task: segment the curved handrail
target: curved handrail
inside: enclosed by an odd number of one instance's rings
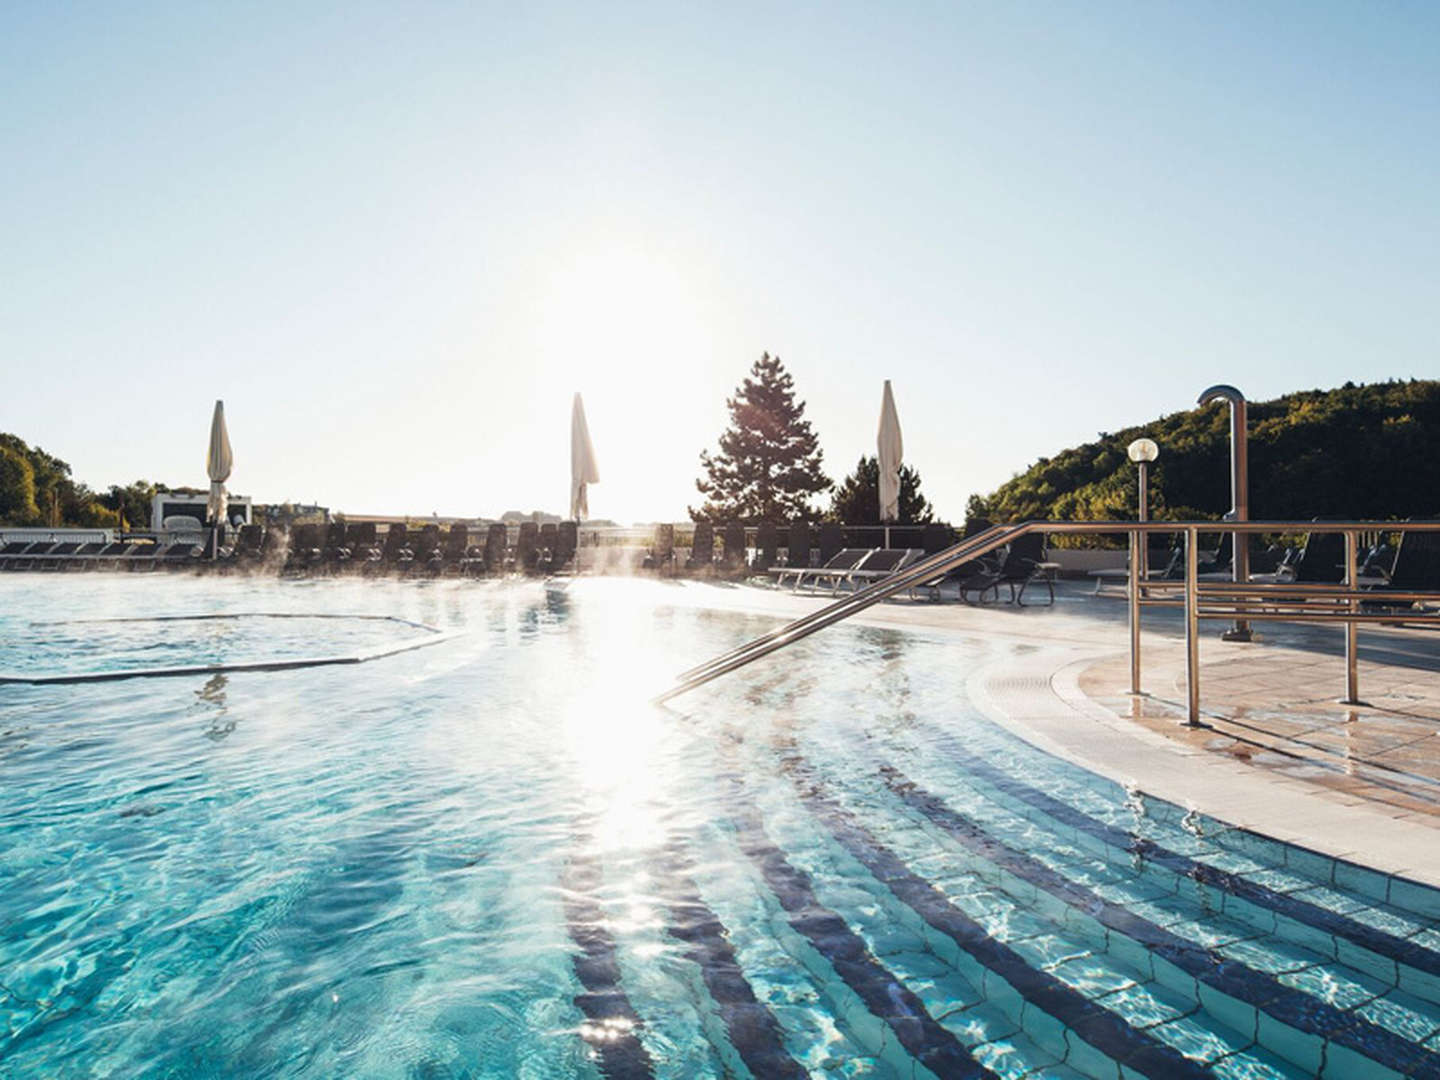
[[[721,664],[782,634],[807,625],[833,609],[863,601],[879,585],[893,581],[897,575],[892,575],[881,581],[865,587],[836,602],[740,646],[728,652],[678,674],[677,681],[687,680],[710,668]],[[983,531],[903,569],[896,573],[908,575],[921,571],[920,580],[925,580],[949,569],[948,565],[935,569],[938,564],[947,563],[964,547],[967,551],[997,533],[1004,532],[1014,526],[993,525]],[[974,558],[976,554],[967,554],[964,561]]]
[[[681,674],[675,686],[652,699],[653,703],[660,704],[777,650],[889,597],[990,552],[1025,534],[1045,527],[1051,523],[1032,521],[1015,525],[995,526],[819,610]]]

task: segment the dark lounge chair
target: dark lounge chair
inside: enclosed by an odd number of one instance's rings
[[[80,547],[80,542],[61,542],[50,548],[44,555],[36,569],[61,570],[67,562],[71,560]]]
[[[126,550],[120,564],[128,570],[153,570],[157,564],[157,559],[163,549],[158,543],[134,543]]]
[[[291,529],[286,566],[287,571],[296,572],[306,570],[322,562],[324,555],[322,531],[318,524],[300,524]]]
[[[1023,598],[1027,587],[1034,582],[1043,582],[1047,589],[1050,604],[1054,603],[1053,578],[1045,564],[1045,536],[1039,533],[1028,533],[1012,541],[998,569],[976,573],[960,582],[962,600],[969,602],[969,594],[973,592],[982,603],[986,591],[998,598],[999,587],[1005,586],[1009,589],[1011,602],[1019,606],[1025,606]]]
[[[540,525],[537,546],[537,572],[548,573],[558,544],[558,531],[556,523],[548,522]]]
[[[573,521],[563,521],[556,526],[552,535],[551,546],[542,564],[542,572],[552,575],[573,571],[578,547],[578,524]]]
[[[462,523],[452,523],[441,550],[442,568],[448,571],[458,571],[463,565],[469,552],[469,539],[468,526]]]
[[[993,553],[978,559],[968,560],[959,566],[911,587],[910,594],[913,599],[916,589],[927,591],[933,600],[941,600],[941,586],[947,582],[961,582],[960,599],[966,601],[964,582],[986,574],[998,574],[1002,558]],[[967,521],[962,539],[969,539],[993,527],[993,523],[986,519],[972,518]]]
[[[238,562],[252,563],[260,560],[266,531],[259,524],[249,524],[241,527],[238,534],[233,554],[234,559]]]
[[[1308,534],[1303,549],[1293,565],[1293,581],[1300,583],[1319,583],[1334,584],[1342,581],[1345,573],[1345,542],[1343,533],[1313,531]]]
[[[168,569],[175,569],[188,565],[197,559],[203,547],[203,543],[199,544],[187,540],[172,543],[166,546],[157,556],[157,561]]]
[[[756,553],[750,565],[751,570],[763,574],[778,563],[778,530],[772,522],[761,522],[756,529]]]
[[[684,569],[691,572],[712,570],[714,562],[714,536],[713,525],[708,522],[697,522],[694,527],[691,550]]]
[[[121,564],[121,559],[131,546],[128,542],[117,541],[103,546],[93,557],[92,565],[97,569],[112,570],[119,568]]]
[[[810,566],[813,543],[811,525],[803,519],[795,519],[789,525],[787,539],[785,567],[793,569]]]
[[[540,554],[539,547],[539,532],[537,523],[533,521],[520,522],[515,554],[515,570],[532,575],[537,571]]]
[[[723,532],[723,547],[720,563],[721,568],[728,573],[737,573],[743,571],[747,563],[747,551],[744,525],[735,521],[725,524]]]
[[[663,571],[672,568],[675,560],[674,543],[675,530],[673,524],[664,523],[656,525],[651,548],[644,558],[641,568]]]
[[[323,552],[323,558],[326,563],[332,565],[341,565],[350,561],[353,553],[349,538],[349,530],[344,522],[332,522],[327,526]]]
[[[484,572],[492,574],[496,574],[505,572],[508,543],[508,530],[506,525],[500,522],[490,523],[487,529],[482,565]]]
[[[1440,533],[1425,531],[1410,531],[1403,534],[1386,584],[1369,590],[1377,599],[1364,601],[1361,608],[1371,611],[1432,607],[1440,601],[1387,600],[1382,597],[1386,590],[1412,592],[1440,592]]]
[[[930,523],[924,527],[921,537],[921,546],[926,556],[937,554],[954,544],[954,530],[950,525],[941,523]]]
[[[377,528],[375,522],[362,522],[349,526],[347,537],[351,552],[351,561],[355,563],[373,564],[383,559],[383,550],[378,540]]]
[[[94,566],[96,557],[107,545],[102,542],[90,542],[81,545],[74,553],[73,557],[68,561],[63,569],[88,569]]]
[[[33,541],[25,545],[19,554],[12,558],[12,568],[23,570],[37,570],[43,568],[43,559],[56,544],[53,540]]]
[[[12,541],[4,544],[0,549],[0,569],[14,569],[19,568],[11,562],[30,546],[30,541]]]
[[[407,568],[414,559],[414,552],[410,546],[408,530],[404,524],[396,523],[389,526],[386,533],[382,559],[387,567]]]

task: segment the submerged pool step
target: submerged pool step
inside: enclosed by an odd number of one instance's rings
[[[1194,997],[1210,1014],[1237,1031],[1256,1031],[1262,1044],[1314,1073],[1325,1067],[1328,1075],[1346,1076],[1345,1068],[1364,1068],[1374,1075],[1440,1076],[1440,1056],[1387,1026],[1385,1013],[1350,1012],[1286,984],[1278,977],[1284,970],[1266,971],[1250,965],[1244,942],[1211,950],[1190,940],[1133,910],[1141,905],[1112,902],[1027,853],[1009,847],[927,791],[892,774],[888,784],[898,798],[972,855],[1013,878],[1021,894],[1033,887],[1037,900],[1060,901],[1069,909],[1064,917],[1106,933],[1112,955],[1120,947],[1136,952],[1136,961],[1149,964],[1160,981]],[[1294,971],[1312,966],[1302,961],[1293,965]],[[1404,1012],[1404,1001],[1395,1001],[1394,1010]],[[1265,955],[1284,954],[1273,947]]]
[[[1079,846],[1120,867],[1129,867],[1137,880],[1153,880],[1259,931],[1296,944],[1435,1004],[1440,1004],[1440,952],[1411,940],[1425,925],[1379,903],[1336,910],[1305,894],[1326,886],[1278,868],[1267,868],[1257,862],[1243,874],[1215,864],[1226,859],[1176,851],[1164,837],[1142,838],[1090,816],[984,762],[969,762],[966,770],[1006,801],[1009,808],[1042,827],[1049,821]],[[1285,893],[1263,883],[1267,876],[1290,887]],[[1229,865],[1246,865],[1231,858]]]
[[[600,896],[605,876],[591,837],[577,829],[561,883],[564,891],[564,912],[569,933],[578,950],[571,956],[576,975],[585,990],[573,1000],[587,1019],[581,1034],[597,1057],[602,1073],[610,1080],[646,1080],[654,1075],[653,1059],[640,1037],[642,1019],[622,987],[616,944]]]
[[[865,1011],[846,1010],[851,1026],[859,1032],[869,1031],[867,1042],[878,1045],[880,1056],[902,1071],[906,1062],[896,1059],[895,1050],[901,1048],[914,1064],[939,1077],[980,1078],[993,1076],[950,1031],[938,1023],[915,992],[909,988],[870,951],[841,915],[818,901],[809,874],[793,865],[766,832],[757,808],[742,796],[730,813],[738,845],[758,871],[784,912],[783,921],[793,933],[805,939],[813,952],[848,987]],[[812,971],[822,978],[825,969],[816,970],[811,960]],[[799,954],[809,960],[809,949]]]
[[[1096,1077],[1112,1076],[1120,1062],[1137,1074],[1163,1080],[1210,1076],[1204,1065],[1189,1058],[1120,1013],[1107,1008],[1029,958],[963,910],[880,841],[861,821],[823,791],[811,790],[804,800],[847,856],[886,887],[898,904],[889,905],[884,916],[910,923],[927,937],[933,948],[970,979],[983,985],[986,999],[1015,1020],[1036,1043],[1046,1051]],[[1076,959],[1086,951],[1078,948],[1071,955]]]

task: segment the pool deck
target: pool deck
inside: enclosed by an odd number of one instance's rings
[[[1114,780],[1229,823],[1393,874],[1440,886],[1440,633],[1367,627],[1360,634],[1360,688],[1365,707],[1339,704],[1344,687],[1343,633],[1337,628],[1266,623],[1253,644],[1221,642],[1219,622],[1202,623],[1201,682],[1202,727],[1183,725],[1185,699],[1183,629],[1178,611],[1146,612],[1142,648],[1144,697],[1131,697],[1125,603],[1092,595],[1086,586],[1062,584],[1055,608],[968,607],[955,602],[891,601],[855,617],[867,625],[957,630],[1015,647],[990,650],[977,668],[961,674],[970,698],[991,717],[1034,744]],[[682,588],[707,590],[716,605],[793,618],[822,606],[830,597],[794,595],[772,589],[691,585]]]

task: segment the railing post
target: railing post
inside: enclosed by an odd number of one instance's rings
[[[1199,694],[1198,569],[1198,533],[1195,525],[1186,528],[1185,611],[1186,641],[1187,725],[1198,726],[1200,717]]]
[[[1345,624],[1346,688],[1345,704],[1356,705],[1361,704],[1358,688],[1358,627],[1353,620],[1347,619]],[[1345,579],[1348,589],[1353,592],[1358,589],[1358,536],[1354,530],[1345,531]],[[1353,615],[1357,609],[1357,601],[1352,597],[1346,603],[1347,611]]]
[[[1130,695],[1142,695],[1141,682],[1140,597],[1140,563],[1141,553],[1146,550],[1140,529],[1131,529],[1129,539],[1129,579],[1128,584],[1130,647]]]

